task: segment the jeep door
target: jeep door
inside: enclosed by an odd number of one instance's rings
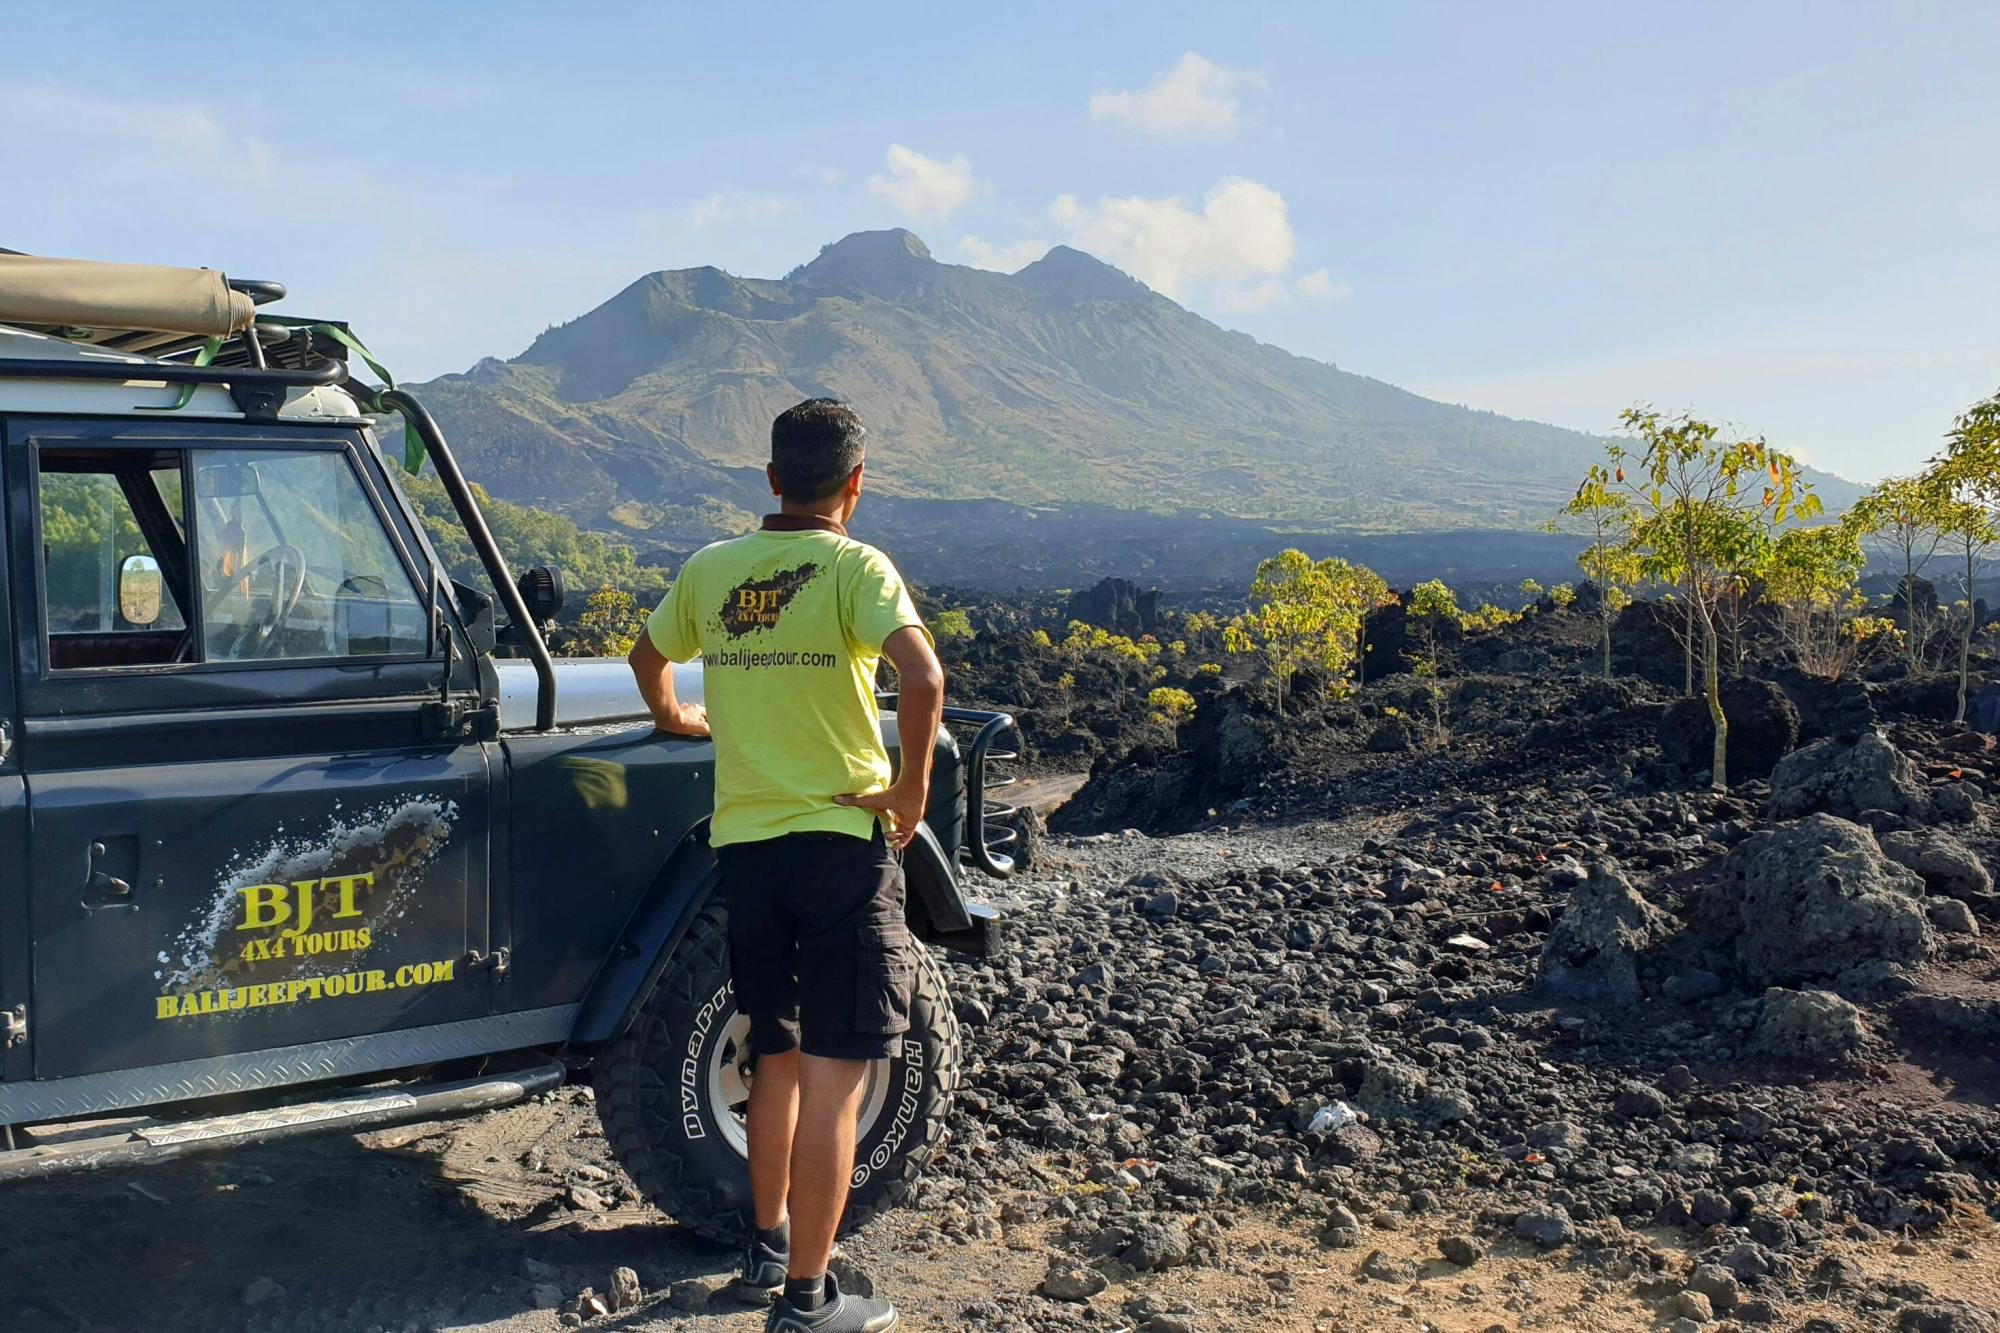
[[[360,431],[340,426],[67,423],[12,428],[7,445],[13,616],[27,790],[35,1077],[51,1079],[280,1049],[260,1076],[244,1061],[218,1087],[323,1076],[346,1068],[323,1053],[375,1040],[372,1068],[397,1063],[393,1035],[482,1017],[490,1012],[491,975],[472,966],[490,955],[488,749],[428,708],[455,658],[454,694],[478,688],[467,645],[436,607],[414,536],[387,512]]]

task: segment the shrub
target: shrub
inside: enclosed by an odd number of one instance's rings
[[[1172,687],[1163,686],[1152,689],[1148,696],[1148,705],[1157,721],[1176,726],[1181,725],[1192,718],[1196,710],[1196,701],[1187,691]]]
[[[931,619],[930,628],[934,637],[941,642],[957,640],[970,640],[976,635],[967,611],[963,609],[953,609],[940,612]]]

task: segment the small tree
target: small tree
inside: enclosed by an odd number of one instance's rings
[[[1863,645],[1882,642],[1880,636],[1848,633],[1848,618],[1865,604],[1857,585],[1865,560],[1857,531],[1847,525],[1831,524],[1786,530],[1775,541],[1766,572],[1764,597],[1776,610],[1779,631],[1805,671],[1829,679],[1839,679]]]
[[[622,656],[630,652],[645,627],[646,617],[639,610],[632,594],[612,587],[601,587],[588,596],[570,650],[581,656]]]
[[[1256,651],[1262,656],[1274,684],[1277,710],[1281,717],[1291,680],[1298,670],[1308,665],[1322,667],[1330,678],[1343,672],[1352,650],[1353,636],[1338,605],[1328,570],[1294,548],[1259,563],[1250,591],[1252,609],[1232,624],[1225,640],[1232,651]]]
[[[1672,585],[1684,616],[1687,684],[1692,686],[1695,645],[1699,644],[1705,694],[1714,731],[1712,783],[1717,790],[1726,788],[1727,719],[1720,698],[1719,639],[1723,602],[1741,594],[1745,574],[1767,532],[1792,518],[1809,518],[1820,512],[1820,503],[1803,479],[1797,462],[1758,437],[1727,442],[1717,427],[1685,413],[1670,417],[1646,409],[1628,409],[1620,419],[1643,446],[1634,454],[1615,442],[1608,448],[1614,477],[1621,480],[1633,502],[1632,540],[1646,575]],[[1637,464],[1636,476],[1627,471],[1627,462]]]
[[[1413,672],[1425,681],[1432,714],[1432,731],[1434,742],[1441,744],[1447,737],[1444,715],[1444,692],[1438,681],[1441,669],[1441,638],[1445,625],[1456,626],[1462,618],[1452,590],[1440,580],[1431,580],[1415,586],[1407,603],[1410,628],[1419,640],[1422,655]]]
[[[1978,562],[2000,537],[2000,417],[2000,393],[1967,408],[1947,436],[1947,449],[1927,474],[1952,497],[1944,526],[1950,548],[1962,559],[1961,578],[1966,606],[1965,619],[1960,638],[1959,677],[1956,722],[1965,721],[1969,689],[1971,640],[1977,626],[1977,600],[1973,589]]]
[[[1538,581],[1530,577],[1522,580],[1518,589],[1523,601],[1521,609],[1524,614],[1537,605],[1546,592],[1544,586]]]
[[[1916,476],[1886,479],[1861,498],[1841,519],[1872,552],[1899,570],[1898,584],[1904,604],[1902,635],[1906,660],[1913,669],[1924,656],[1938,621],[1918,607],[1914,590],[1918,577],[1948,541],[1947,524],[1952,497],[1950,487],[1936,471]]]
[[[1330,628],[1336,633],[1351,627],[1353,638],[1353,664],[1357,684],[1366,684],[1367,620],[1372,612],[1396,603],[1398,599],[1385,580],[1372,569],[1336,558],[1320,561],[1317,568],[1326,579],[1333,604],[1333,624]]]
[[[1205,611],[1196,611],[1187,614],[1183,620],[1183,630],[1194,649],[1199,652],[1212,651],[1220,642],[1221,623],[1215,614]]]
[[[1964,614],[1959,637],[1957,705],[1954,721],[1961,723],[1965,720],[1969,697],[1971,641],[1977,628],[1976,572],[1980,563],[2000,540],[2000,522],[1992,511],[1983,505],[1967,501],[1952,501],[1943,513],[1945,539],[1957,565],[1964,606]]]
[[[1588,537],[1588,544],[1578,558],[1579,567],[1597,588],[1603,675],[1607,680],[1611,675],[1611,627],[1627,599],[1626,590],[1641,578],[1637,555],[1630,549],[1630,499],[1618,487],[1624,482],[1624,469],[1594,464],[1571,500],[1548,526],[1550,531],[1562,531],[1564,523]]]

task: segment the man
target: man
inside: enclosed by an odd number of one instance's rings
[[[909,970],[899,850],[914,837],[926,805],[932,752],[942,714],[943,675],[929,636],[890,560],[845,533],[864,485],[863,428],[853,410],[831,399],[812,399],[781,413],[773,423],[768,481],[782,505],[755,533],[706,547],[688,560],[629,658],[656,725],[665,732],[705,736],[714,723],[716,807],[711,831],[729,915],[730,960],[738,1004],[750,1020],[756,1064],[748,1112],[749,1162],[756,1221],[738,1290],[772,1301],[766,1333],[880,1333],[900,1322],[892,1305],[842,1293],[826,1270],[848,1192],[867,1062],[888,1056],[909,1023]],[[901,771],[894,779],[880,732],[873,684],[883,656],[898,670]],[[706,708],[676,699],[671,664],[700,655]]]

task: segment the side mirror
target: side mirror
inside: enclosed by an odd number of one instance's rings
[[[126,558],[120,566],[118,588],[120,615],[128,624],[141,627],[150,626],[158,620],[162,612],[164,588],[163,579],[157,560],[149,555],[134,555]]]

